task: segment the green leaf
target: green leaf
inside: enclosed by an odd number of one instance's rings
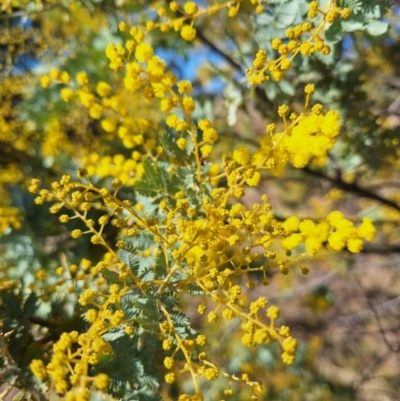
[[[285,29],[294,23],[299,12],[298,1],[290,1],[289,3],[285,3],[280,5],[275,15],[274,21],[272,25],[274,29]]]
[[[266,48],[270,47],[270,42],[275,38],[284,38],[286,29],[273,29],[270,27],[259,27],[255,32],[254,36],[257,42],[261,48]]]
[[[142,214],[146,216],[146,217],[150,217],[154,216],[156,210],[157,210],[158,206],[154,201],[154,197],[145,196],[139,193],[136,193],[135,198],[135,200],[143,206],[143,209]]]
[[[141,298],[141,300],[138,296],[138,298],[134,299],[132,303],[133,306],[139,311],[141,316],[137,318],[138,322],[140,318],[143,322],[155,322],[158,324],[159,315],[159,311],[155,300],[151,300],[147,298]]]
[[[153,333],[157,333],[160,331],[158,322],[154,322],[153,320],[148,318],[149,317],[142,315],[144,316],[139,316],[135,318],[135,321],[145,330]]]
[[[172,320],[176,331],[183,339],[191,338],[196,337],[197,333],[191,326],[189,318],[183,313],[175,310],[170,313],[170,315]]]
[[[160,143],[164,151],[168,154],[174,158],[178,159],[187,158],[190,153],[191,155],[193,148],[193,144],[188,145],[186,149],[183,150],[178,147],[176,143],[177,139],[180,138],[180,135],[165,125],[165,130],[160,136]]]
[[[342,28],[344,32],[350,32],[361,31],[365,29],[365,26],[363,22],[352,19],[348,20],[345,20],[341,21]]]
[[[376,20],[373,20],[369,22],[366,29],[369,34],[373,36],[378,36],[383,34],[388,30],[389,26],[389,24],[388,23]]]
[[[325,32],[324,34],[325,38],[325,40],[332,43],[336,43],[342,40],[343,36],[343,29],[342,27],[340,18],[337,18]]]
[[[117,273],[106,268],[104,269],[102,269],[101,272],[102,275],[106,280],[109,284],[121,284],[120,279],[119,281],[118,275]]]
[[[158,381],[152,376],[146,375],[147,376],[140,377],[139,380],[140,384],[144,386],[146,388],[150,390],[155,391],[159,388],[160,385]]]
[[[146,393],[145,390],[136,390],[132,392],[127,394],[126,394],[122,400],[123,401],[161,401],[162,399],[160,395],[161,394],[152,393],[148,391]]]
[[[172,310],[173,309],[178,305],[178,301],[174,295],[173,293],[169,293],[168,290],[169,289],[165,289],[161,297],[161,301],[163,305],[165,305],[168,310]]]
[[[331,65],[334,63],[336,56],[336,51],[335,46],[328,42],[327,44],[331,47],[331,51],[330,54],[326,55],[324,55],[319,52],[317,52],[314,54],[316,58],[322,62],[326,65]]]
[[[147,232],[139,232],[133,237],[124,237],[124,242],[135,249],[137,249],[141,251],[146,250],[152,245],[154,245],[154,234]]]
[[[298,12],[300,16],[304,15],[308,12],[309,6],[309,2],[305,0],[301,1],[302,0],[298,0]]]
[[[185,273],[185,272],[181,270],[177,270],[171,278],[170,282],[172,283],[175,282],[179,282],[184,280],[188,278],[189,277],[189,273]]]
[[[278,93],[277,83],[271,81],[266,84],[265,86],[265,90],[266,96],[269,100],[274,100],[276,97]]]
[[[126,336],[125,335],[125,333],[123,330],[117,329],[115,330],[109,331],[102,336],[105,340],[110,342],[114,342],[122,337]],[[118,351],[114,348],[116,347],[113,347],[114,351]]]
[[[144,271],[140,273],[140,277],[143,282],[145,282],[149,281],[154,280],[155,276],[155,275],[154,271],[149,268],[145,269],[142,270]],[[145,261],[146,263],[147,265],[147,261]]]
[[[195,295],[200,295],[204,294],[204,290],[201,289],[197,284],[193,283],[191,283],[187,288],[187,290],[190,294]]]
[[[142,180],[135,184],[135,188],[138,192],[148,196],[154,196],[161,193],[168,193],[168,188],[167,183],[168,177],[165,171],[158,166],[153,164],[153,163],[149,158],[143,160],[142,164],[145,172]]]
[[[295,94],[295,90],[293,86],[287,80],[283,80],[279,82],[278,81],[278,86],[281,91],[285,94],[291,96],[292,96]]]
[[[135,254],[124,249],[120,249],[118,252],[118,256],[120,261],[125,263],[132,272],[136,272],[136,271],[138,264],[138,258]]]
[[[362,8],[362,2],[359,0],[339,0],[339,4],[338,4],[341,8],[348,7],[350,8],[353,14],[357,14]]]

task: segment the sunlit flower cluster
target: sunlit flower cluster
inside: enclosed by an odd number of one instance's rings
[[[149,119],[130,115],[123,97],[115,93],[112,85],[105,81],[91,82],[86,72],[79,72],[73,80],[67,72],[54,69],[40,80],[44,89],[53,84],[61,85],[60,96],[65,103],[82,105],[92,120],[97,120],[106,138],[119,139],[124,149],[129,149],[130,155],[121,152],[103,156],[96,152],[86,152],[75,178],[70,173],[47,185],[34,178],[29,187],[37,205],[52,202],[51,213],[60,215],[61,224],[77,223],[71,231],[71,239],[88,238],[91,244],[102,246],[106,252],[100,262],[93,266],[86,260],[79,265],[68,265],[68,273],[58,266],[55,273],[60,276],[56,283],[46,282],[48,273],[39,269],[36,279],[43,282],[43,301],[54,293],[57,285],[70,285],[69,294],[75,294],[87,325],[86,332],[65,332],[53,345],[50,361],[47,365],[35,358],[29,368],[40,381],[50,378],[58,393],[70,401],[87,401],[92,387],[104,392],[110,386],[111,378],[105,373],[92,373],[101,360],[112,358],[114,351],[105,334],[119,330],[132,337],[142,324],[137,316],[127,316],[122,306],[124,298],[134,291],[156,294],[159,317],[157,334],[163,353],[164,379],[167,384],[173,384],[179,375],[190,374],[195,394],[180,394],[178,401],[201,400],[200,380],[213,381],[222,375],[230,381],[225,396],[233,396],[232,383],[239,382],[250,385],[254,401],[262,388],[258,382],[251,381],[247,373],[232,375],[213,363],[207,352],[207,337],[200,333],[185,337],[174,324],[173,314],[161,300],[164,293],[185,294],[192,285],[201,296],[196,310],[211,325],[234,319],[240,320],[241,344],[250,348],[276,341],[281,346],[281,361],[288,366],[295,361],[297,344],[288,327],[279,323],[280,310],[263,296],[251,297],[255,285],[250,276],[257,273],[263,285],[268,286],[271,270],[287,275],[293,268],[308,273],[304,260],[323,250],[361,252],[365,241],[371,241],[376,234],[372,221],[366,217],[358,227],[337,210],[319,221],[292,216],[280,222],[276,217],[267,194],[250,203],[242,201],[249,187],[259,187],[265,171],[280,176],[289,162],[296,168],[304,168],[313,159],[324,158],[335,143],[340,131],[340,116],[336,110],[325,111],[320,103],[310,107],[310,99],[316,88],[313,84],[306,85],[304,106],[300,112],[282,103],[276,112],[282,124],[268,124],[259,146],[252,148],[240,144],[224,154],[220,162],[207,162],[220,135],[213,122],[206,118],[195,120],[196,103],[191,82],[178,79],[167,67],[167,63],[156,55],[146,33],[157,27],[166,32],[172,25],[184,40],[191,41],[196,37],[194,18],[227,8],[231,17],[236,15],[240,2],[222,3],[202,11],[196,3],[188,1],[181,8],[176,1],[157,11],[159,18],[168,20],[161,23],[148,22],[145,29],[119,24],[119,29],[128,34],[124,44],[109,44],[105,51],[112,72],[122,77],[125,94],[134,95],[156,109],[162,116],[173,143],[183,156],[177,157],[165,151],[158,132],[154,130]],[[327,55],[330,49],[320,38],[322,29],[338,17],[348,18],[348,9],[339,10],[331,0],[319,29],[308,22],[287,30],[288,43],[275,39],[271,45],[281,55],[277,61],[268,62],[266,52],[260,50],[249,74],[252,85],[265,82],[268,73],[278,82],[296,54],[310,55],[317,50]],[[141,256],[163,258],[162,268],[157,270],[151,263],[149,278],[141,278],[122,260],[119,251],[130,249],[145,234],[152,244],[145,249],[135,249]],[[152,179],[159,186],[142,199],[153,211],[149,212],[139,199],[136,203],[124,197],[123,189],[132,188],[139,193]],[[190,168],[185,174],[194,176],[192,184],[181,183],[172,191],[167,184],[168,179],[178,177],[178,168]],[[58,134],[44,141],[43,151],[54,148],[64,135],[56,120],[48,130]],[[314,19],[321,10],[311,1],[308,16]],[[169,167],[162,171],[160,183],[152,175],[160,165]],[[106,237],[109,226],[119,233],[117,237]],[[262,12],[262,4],[252,0],[257,12]],[[170,12],[184,15],[174,19],[168,17]],[[112,271],[114,280],[108,280],[106,271]],[[302,34],[309,34],[310,38],[302,42]],[[251,294],[242,293],[245,285]],[[110,182],[98,180],[111,177]]]
[[[15,228],[13,229],[18,229],[22,226],[21,225],[19,214],[19,210],[17,208],[13,207],[0,207],[0,234],[6,230],[10,227]]]
[[[167,7],[161,6],[156,9],[157,17],[155,20],[149,20],[144,27],[140,27],[141,31],[148,32],[159,28],[163,33],[167,33],[171,31],[178,32],[183,40],[191,42],[196,38],[197,34],[195,26],[196,19],[203,18],[209,18],[224,10],[228,10],[228,16],[232,18],[236,17],[242,3],[249,2],[253,6],[256,13],[260,14],[265,10],[261,0],[237,0],[233,1],[226,1],[219,3],[214,2],[210,5],[204,4],[199,5],[196,1],[185,1],[182,6],[176,1],[171,1]],[[121,22],[119,26],[122,31],[126,31],[127,27],[126,22]]]
[[[311,20],[315,19],[320,13],[323,17],[316,26],[312,21],[307,21],[293,27],[289,27],[286,31],[286,39],[276,38],[272,40],[272,48],[276,51],[277,55],[268,55],[266,50],[260,49],[257,53],[253,61],[253,67],[246,71],[250,84],[254,86],[262,84],[266,82],[271,78],[277,82],[282,80],[286,71],[290,69],[294,58],[299,54],[303,56],[310,56],[317,52],[325,56],[330,54],[331,50],[330,46],[324,42],[323,35],[324,30],[338,18],[348,19],[352,13],[350,9],[346,7],[342,9],[336,6],[336,0],[329,0],[329,2],[322,8],[317,1],[311,1],[309,5],[308,18]]]

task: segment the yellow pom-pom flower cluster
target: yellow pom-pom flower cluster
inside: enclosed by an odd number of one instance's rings
[[[276,37],[272,42],[272,48],[280,55],[275,59],[269,59],[266,51],[261,49],[257,53],[253,63],[253,67],[246,71],[250,84],[254,86],[262,84],[271,78],[277,82],[283,79],[285,70],[290,69],[294,58],[299,54],[303,56],[310,56],[317,52],[327,56],[331,51],[330,46],[324,42],[323,35],[324,30],[328,27],[339,17],[345,19],[349,18],[351,14],[351,10],[346,7],[341,9],[336,6],[336,1],[330,0],[321,10],[317,1],[313,1],[309,3],[308,18],[312,20],[317,17],[320,11],[324,16],[319,25],[315,27],[312,22],[308,21],[287,29],[285,34],[286,38],[283,40]],[[309,37],[304,38],[305,35]]]
[[[0,207],[0,234],[5,231],[9,228],[19,229],[21,226],[20,218],[18,209],[14,207],[8,207],[4,206],[6,207]]]
[[[326,243],[331,251],[338,252],[345,248],[354,253],[359,253],[363,248],[363,240],[371,241],[375,238],[376,230],[370,219],[365,218],[360,226],[357,229],[352,222],[344,217],[341,212],[335,211],[329,214],[326,219],[317,223],[308,219],[301,221],[295,216],[288,218],[282,225],[288,235],[281,242],[284,249],[291,251],[297,248],[299,245],[304,244],[306,250],[309,255],[314,256]]]
[[[273,269],[285,274],[304,257],[316,255],[323,248],[336,252],[346,248],[354,254],[362,250],[364,240],[371,241],[376,234],[371,219],[366,219],[357,227],[340,212],[333,212],[319,222],[293,216],[281,222],[276,219],[267,195],[262,195],[260,201],[249,204],[241,201],[249,187],[258,187],[265,170],[277,175],[282,174],[288,161],[296,168],[303,168],[314,158],[322,158],[334,145],[340,129],[340,116],[336,110],[326,111],[318,104],[309,109],[309,101],[316,88],[311,83],[305,87],[304,109],[299,114],[283,103],[277,111],[282,127],[268,123],[264,137],[256,148],[240,145],[223,155],[221,163],[205,163],[218,139],[217,129],[209,119],[193,120],[196,105],[190,81],[178,79],[167,67],[166,62],[157,56],[145,33],[157,27],[165,31],[170,24],[187,41],[195,40],[196,32],[192,22],[204,12],[191,0],[181,8],[177,2],[170,2],[169,9],[157,9],[158,17],[168,22],[148,22],[145,30],[120,24],[119,29],[129,35],[124,44],[109,44],[106,49],[110,69],[123,78],[124,95],[136,95],[161,112],[174,139],[173,143],[186,156],[180,161],[165,154],[158,136],[149,134],[150,121],[130,116],[122,97],[113,93],[113,86],[105,81],[91,83],[87,75],[80,71],[73,82],[68,73],[53,71],[47,79],[42,78],[42,86],[49,86],[52,80],[63,85],[60,95],[64,101],[81,103],[90,117],[98,121],[105,135],[112,139],[119,138],[125,149],[132,149],[130,157],[122,153],[101,157],[95,152],[86,154],[76,179],[67,174],[43,190],[38,180],[33,180],[28,190],[36,194],[35,203],[53,202],[51,213],[62,212],[60,222],[65,224],[75,219],[79,224],[71,231],[71,237],[77,239],[87,236],[92,244],[104,247],[107,253],[96,266],[69,265],[69,273],[74,280],[87,280],[82,288],[70,287],[69,294],[75,294],[88,326],[86,332],[65,332],[54,344],[49,364],[34,359],[30,366],[33,373],[40,380],[50,377],[58,393],[75,400],[86,398],[91,385],[102,392],[110,386],[110,377],[105,373],[91,373],[91,367],[98,365],[104,355],[112,355],[113,348],[103,335],[120,328],[127,337],[133,335],[141,320],[126,315],[121,306],[121,298],[131,291],[156,293],[159,316],[157,334],[164,353],[163,364],[165,382],[172,385],[180,374],[191,374],[195,395],[181,394],[179,400],[202,400],[199,379],[215,380],[220,376],[249,385],[257,392],[260,386],[245,373],[239,377],[225,372],[208,360],[206,335],[185,336],[174,325],[173,317],[161,300],[165,292],[185,293],[192,283],[209,301],[209,305],[202,299],[196,311],[211,325],[234,319],[241,320],[241,342],[247,348],[275,341],[281,345],[281,359],[286,365],[294,362],[298,343],[287,326],[278,326],[280,311],[276,305],[269,306],[266,297],[250,298],[242,290],[255,288],[255,283],[248,278],[250,273],[260,273],[264,286],[269,284],[268,272]],[[326,54],[330,51],[320,38],[321,30],[306,22],[287,31],[287,44],[276,38],[271,45],[281,55],[277,62],[269,62],[265,51],[258,52],[249,75],[253,85],[267,80],[266,71],[278,82],[296,54],[309,55],[316,51]],[[158,213],[150,216],[139,200],[136,204],[120,195],[122,185],[131,186],[145,179],[145,166],[156,169],[160,160],[169,164],[168,174],[174,175],[176,170],[191,164],[195,180],[189,189],[186,184],[172,193],[166,193],[162,183],[149,201]],[[139,250],[141,258],[155,254],[165,261],[162,273],[139,279],[116,252],[126,247],[126,241],[147,235],[153,241],[149,249]],[[329,2],[324,24],[347,14]],[[207,10],[228,8],[232,17],[240,2],[216,4]],[[109,239],[103,230],[109,224],[116,228],[121,237]],[[114,271],[119,283],[108,283],[104,268]],[[110,185],[96,184],[93,178],[114,177]],[[313,19],[320,10],[311,2],[308,16]],[[38,271],[38,278],[43,281],[49,279],[45,271]],[[181,12],[183,16],[169,20],[169,12]],[[56,274],[64,276],[64,268],[56,268]],[[258,12],[262,12],[262,5],[253,0]],[[95,218],[91,217],[91,211],[102,212]],[[303,34],[309,34],[309,40],[301,41]],[[222,178],[225,185],[217,185]],[[244,286],[241,277],[247,278]]]

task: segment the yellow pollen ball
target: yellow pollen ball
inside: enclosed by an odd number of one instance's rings
[[[153,57],[154,53],[153,49],[149,44],[145,43],[141,43],[136,47],[135,54],[135,58],[136,58],[138,62],[144,62],[149,60]]]
[[[184,25],[181,29],[180,33],[182,38],[187,41],[193,41],[196,37],[196,29],[188,25]]]
[[[183,8],[187,14],[191,15],[195,14],[198,10],[198,7],[196,3],[192,1],[189,1],[185,3]]]

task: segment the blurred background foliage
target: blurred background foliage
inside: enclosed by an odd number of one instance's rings
[[[230,19],[223,13],[197,20],[198,36],[192,48],[175,33],[163,34],[156,30],[151,36],[153,45],[178,77],[193,80],[198,110],[214,121],[221,138],[215,157],[232,147],[232,141],[252,147],[263,137],[266,123],[277,122],[276,110],[279,104],[288,103],[294,109],[302,107],[304,84],[313,82],[317,88],[314,100],[341,112],[343,124],[340,140],[325,160],[318,159],[302,170],[290,169],[284,177],[264,176],[258,192],[248,196],[248,202],[261,193],[268,193],[280,220],[293,215],[318,220],[334,209],[341,210],[357,221],[362,217],[372,217],[379,229],[379,237],[359,255],[322,254],[309,262],[311,273],[306,277],[294,274],[272,277],[267,297],[283,310],[284,321],[301,341],[296,362],[290,369],[283,365],[274,346],[264,346],[251,351],[241,345],[240,338],[233,335],[230,321],[216,333],[193,312],[193,299],[181,299],[194,325],[205,331],[215,358],[235,372],[247,364],[250,373],[266,384],[262,399],[274,401],[397,400],[400,388],[400,268],[399,264],[400,174],[400,6],[386,1],[338,1],[361,7],[371,6],[371,12],[383,15],[372,24],[363,11],[341,25],[334,24],[325,34],[335,50],[327,57],[298,57],[284,80],[278,83],[268,82],[265,87],[249,88],[243,75],[258,49],[262,48],[273,54],[270,42],[274,37],[284,37],[285,29],[302,19],[307,10],[308,0],[265,1],[265,11],[259,16],[244,2],[238,18]],[[126,113],[147,118],[152,124],[137,129],[158,134],[161,119],[158,111],[123,89],[122,78],[109,70],[104,50],[108,42],[121,43],[124,35],[117,27],[121,20],[136,24],[146,21],[161,1],[23,1],[1,0],[0,8],[0,313],[3,324],[0,383],[12,383],[11,387],[0,387],[5,399],[35,396],[17,390],[32,387],[33,380],[27,369],[30,360],[42,354],[65,327],[78,327],[82,324],[75,308],[76,296],[67,289],[77,285],[72,274],[64,292],[50,302],[47,295],[55,282],[37,279],[37,271],[51,272],[58,266],[71,266],[86,258],[95,263],[103,256],[86,239],[72,241],[69,234],[75,223],[60,226],[57,216],[50,214],[46,205],[35,205],[26,188],[31,178],[38,177],[50,183],[64,172],[72,173],[94,154],[107,157],[104,175],[97,177],[97,183],[109,181],[114,174],[124,173],[129,179],[129,165],[117,164],[121,154],[128,163],[132,153],[116,134],[107,132],[77,103],[65,103],[59,98],[60,84],[45,89],[40,86],[40,77],[56,68],[73,76],[84,69],[92,82],[107,79]],[[186,390],[189,383],[182,382],[163,390],[164,400],[175,400],[180,388]],[[206,399],[217,399],[224,387],[224,383],[207,382]],[[235,400],[248,400],[248,389],[237,389]],[[256,296],[266,292],[255,276]],[[118,234],[110,229],[109,238]],[[10,302],[19,307],[9,309]]]

